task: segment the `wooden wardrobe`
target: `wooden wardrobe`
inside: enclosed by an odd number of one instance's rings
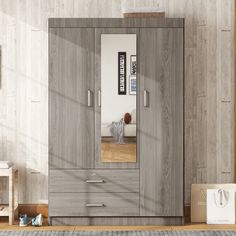
[[[183,151],[184,139],[183,131],[184,99],[184,20],[166,18],[156,19],[146,18],[114,19],[102,18],[97,19],[91,18],[51,18],[49,22],[49,217],[51,225],[174,225],[183,223],[183,198],[184,192],[183,183],[184,155]],[[101,120],[101,107],[99,95],[101,88],[101,34],[136,34],[137,42],[137,132],[137,161],[133,163],[107,163],[101,162],[100,154]]]

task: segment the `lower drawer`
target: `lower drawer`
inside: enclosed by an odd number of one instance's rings
[[[139,216],[139,193],[49,193],[49,209],[50,217],[55,216]]]

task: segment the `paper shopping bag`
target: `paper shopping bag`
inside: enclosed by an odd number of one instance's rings
[[[191,187],[191,222],[198,223],[206,223],[206,201],[207,189],[224,189],[228,190],[229,189],[233,189],[236,193],[236,184],[192,184]]]
[[[234,190],[214,189],[207,189],[207,224],[234,224],[235,222],[235,192]]]

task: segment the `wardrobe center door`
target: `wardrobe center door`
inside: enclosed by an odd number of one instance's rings
[[[138,117],[138,109],[136,91],[136,82],[138,78],[136,74],[136,69],[137,45],[139,28],[96,28],[95,33],[96,68],[95,69],[95,92],[96,90],[95,102],[95,168],[112,168],[116,169],[129,168],[139,168],[138,143],[139,136],[138,131],[139,122],[136,119],[136,112]],[[134,114],[133,121],[125,125],[123,121],[126,113]],[[134,81],[133,91],[130,87],[131,81]],[[136,66],[132,71],[132,65]]]
[[[140,58],[139,62],[140,72],[140,95],[139,99],[140,109],[140,203],[141,207],[140,212],[140,216],[183,216],[183,28],[160,28],[156,29],[152,28],[142,28],[140,31],[140,42],[139,46]]]
[[[49,31],[49,161],[49,168],[92,168],[94,165],[94,104],[93,100],[94,86],[94,32],[95,30],[91,28],[50,28]]]

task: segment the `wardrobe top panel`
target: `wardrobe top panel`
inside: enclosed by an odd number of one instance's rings
[[[182,18],[49,18],[49,28],[54,28],[67,27],[71,28],[75,27],[75,28],[79,27],[94,28],[104,28],[108,27],[115,28],[123,28],[121,27],[128,28],[143,28],[141,27],[149,28],[147,27],[154,28],[183,28],[184,26],[184,19]]]

